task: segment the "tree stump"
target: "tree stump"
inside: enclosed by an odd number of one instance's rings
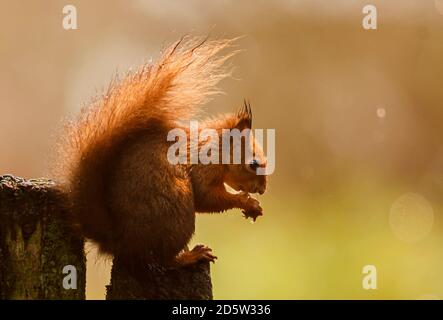
[[[183,267],[173,269],[169,268],[167,269],[159,266],[155,267],[151,266],[146,268],[144,273],[136,276],[126,268],[118,258],[114,258],[111,276],[111,283],[107,287],[107,300],[131,299],[146,300],[161,300],[165,299],[172,300],[211,300],[213,297],[209,262],[203,262],[193,266]]]
[[[84,241],[71,231],[66,221],[66,212],[64,195],[56,188],[54,183],[46,179],[26,180],[8,175],[0,176],[0,299],[85,299],[86,269],[85,265],[86,261],[83,248]],[[63,280],[68,274],[63,273],[64,266],[75,266],[77,278],[76,289],[64,289]]]
[[[67,221],[66,197],[51,180],[43,179],[26,180],[8,175],[0,176],[0,299],[85,299],[86,267],[86,259],[84,253],[84,240],[72,231]],[[212,287],[209,263],[202,263],[194,266],[172,269],[147,267],[142,277],[134,277],[119,259],[114,258],[110,284],[107,288],[107,299],[212,299]],[[75,267],[77,275],[77,289],[64,289],[63,280],[67,275],[62,272],[67,265]]]

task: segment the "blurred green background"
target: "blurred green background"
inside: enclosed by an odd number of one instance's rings
[[[276,171],[271,177],[268,192],[259,198],[266,213],[254,225],[243,219],[239,210],[217,215],[199,215],[194,243],[202,242],[212,247],[219,259],[212,269],[215,298],[224,299],[396,299],[443,298],[443,200],[443,125],[443,0],[371,1],[378,9],[378,30],[362,29],[363,7],[368,1],[321,0],[235,1],[156,1],[152,0],[108,1],[48,1],[0,0],[0,174],[11,173],[29,178],[46,175],[52,147],[62,119],[76,114],[83,103],[106,86],[115,71],[124,71],[158,55],[160,49],[185,34],[206,35],[210,32],[213,38],[245,35],[237,44],[245,51],[233,59],[236,79],[225,80],[220,86],[227,92],[206,106],[209,114],[234,110],[246,96],[253,103],[255,127],[276,129]],[[93,246],[88,245],[87,298],[102,299],[109,279],[110,261],[96,260]],[[76,5],[79,30],[66,31],[62,27],[62,7],[67,4]],[[364,290],[362,269],[366,264],[377,267],[378,285],[377,290]]]

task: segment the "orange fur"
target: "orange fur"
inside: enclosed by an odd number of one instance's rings
[[[73,223],[84,236],[97,242],[103,252],[114,254],[144,263],[156,261],[167,263],[173,260],[189,241],[194,231],[195,211],[220,211],[236,207],[251,211],[262,211],[257,202],[245,195],[230,195],[223,187],[224,178],[235,179],[225,165],[195,166],[172,165],[167,162],[166,155],[170,143],[165,139],[169,130],[178,127],[198,114],[199,108],[214,94],[218,92],[217,83],[229,74],[223,65],[235,52],[220,54],[224,50],[231,47],[234,40],[203,41],[196,39],[182,39],[166,49],[157,63],[143,65],[134,73],[130,73],[119,83],[113,82],[106,93],[83,110],[77,121],[70,123],[60,149],[59,177],[66,192],[69,196]],[[237,114],[209,123],[216,128],[236,126],[244,115]],[[257,186],[256,178],[250,175],[243,175],[241,179],[252,180]],[[260,183],[265,184],[265,178],[261,177]]]

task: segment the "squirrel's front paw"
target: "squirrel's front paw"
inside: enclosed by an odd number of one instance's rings
[[[260,205],[259,201],[251,197],[250,197],[246,200],[245,207],[242,211],[243,214],[246,219],[251,217],[255,222],[257,218],[257,217],[263,215],[263,210]]]

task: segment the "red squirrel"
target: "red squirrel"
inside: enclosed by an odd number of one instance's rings
[[[240,164],[171,164],[167,159],[167,152],[172,143],[167,140],[168,131],[180,127],[189,132],[189,122],[214,93],[218,93],[217,83],[229,74],[224,62],[236,53],[231,49],[234,40],[215,40],[181,39],[164,50],[157,62],[143,65],[136,71],[128,73],[124,79],[111,82],[108,91],[83,109],[77,120],[69,123],[61,145],[61,159],[59,164],[62,186],[68,197],[73,225],[87,238],[97,243],[101,252],[144,264],[157,263],[168,265],[190,265],[200,261],[213,261],[217,258],[207,246],[199,245],[189,251],[186,246],[195,232],[195,212],[213,213],[235,208],[241,209],[246,218],[262,215],[262,209],[258,201],[251,197],[249,193],[265,193],[267,176],[256,174],[257,167],[266,167],[266,159],[260,147],[250,133],[255,160]],[[235,113],[221,115],[199,123],[199,130],[211,128],[219,132],[223,129],[251,129],[252,115],[250,106],[246,103]],[[226,191],[225,183],[240,193],[234,194]]]

